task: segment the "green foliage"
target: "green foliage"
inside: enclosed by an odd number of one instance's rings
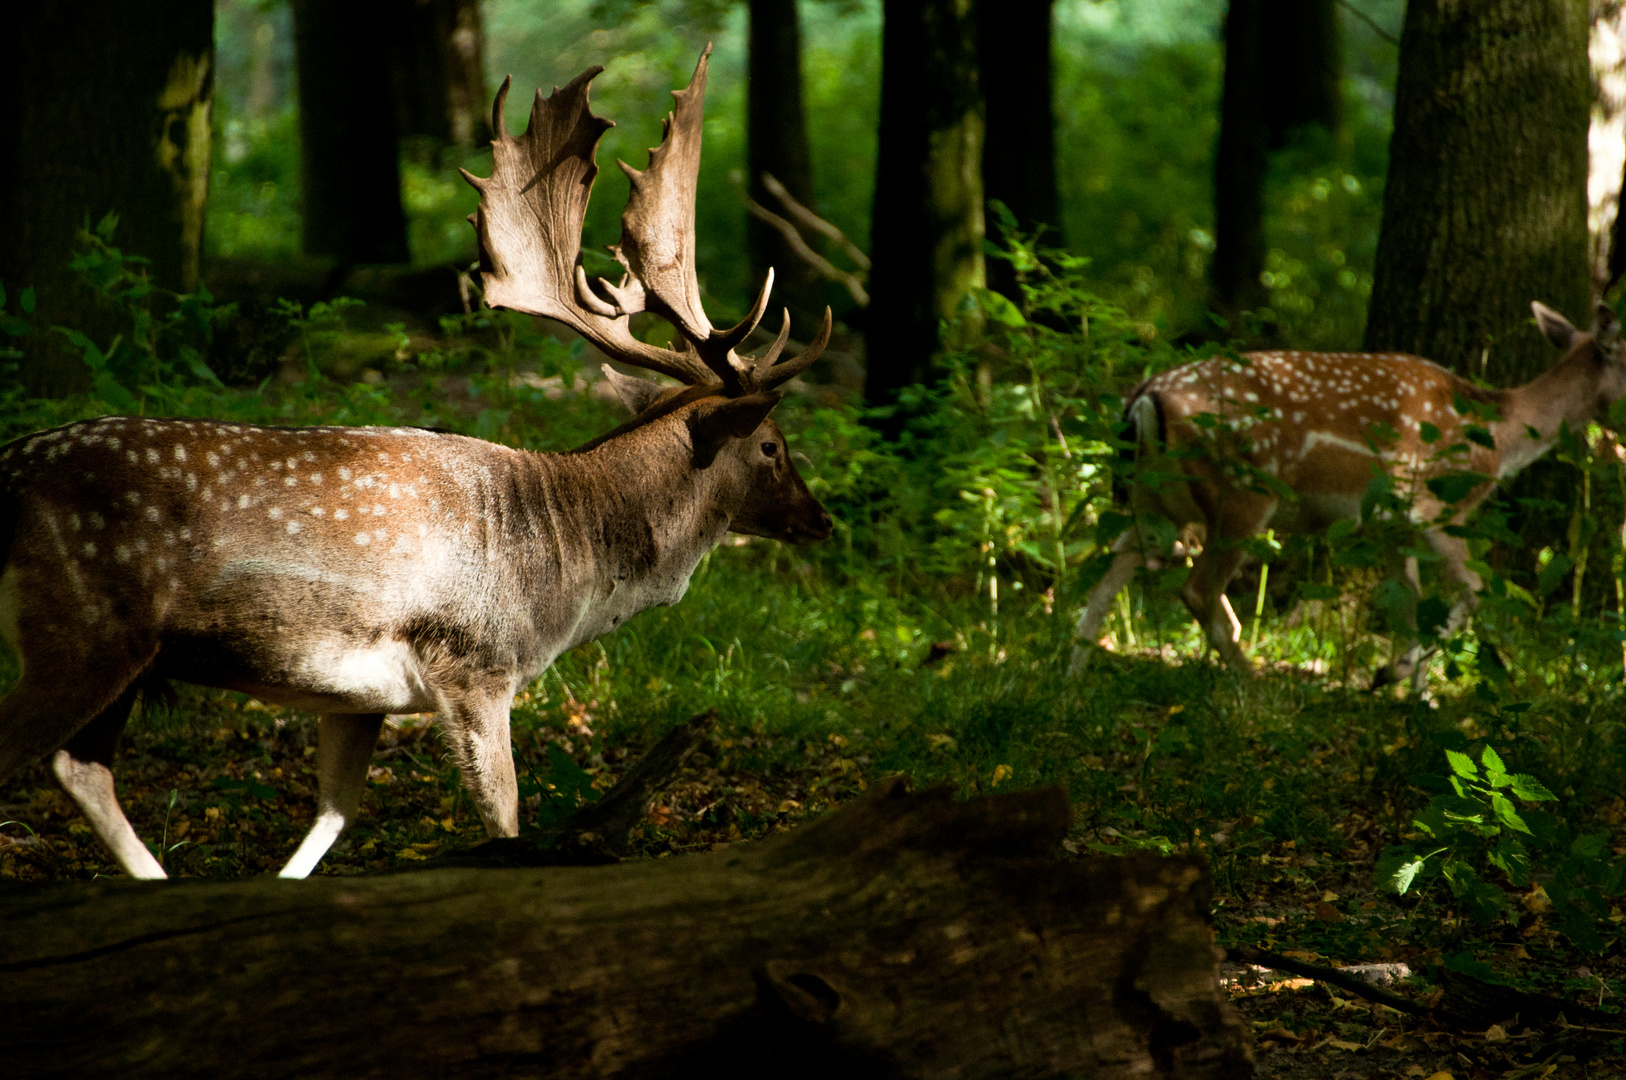
[[[1596,923],[1610,912],[1607,897],[1626,893],[1626,859],[1609,859],[1608,833],[1579,833],[1553,814],[1521,808],[1517,805],[1559,801],[1557,796],[1531,775],[1509,772],[1500,755],[1488,745],[1482,748],[1478,764],[1461,750],[1445,749],[1450,775],[1419,774],[1412,779],[1418,786],[1437,792],[1412,824],[1425,842],[1391,846],[1376,865],[1378,886],[1402,896],[1437,879],[1459,906],[1483,925],[1502,920],[1517,923],[1518,914],[1506,891],[1540,881],[1567,935],[1579,947],[1597,953],[1607,945]]]
[[[79,247],[69,265],[120,316],[125,328],[103,346],[73,328],[53,327],[81,352],[84,363],[91,373],[94,394],[117,410],[136,413],[152,407],[167,411],[183,405],[188,388],[199,385],[220,389],[222,385],[204,358],[217,328],[235,315],[235,306],[217,306],[205,286],[193,294],[177,294],[150,284],[146,271],[147,259],[122,253],[112,242],[118,215],[109,212],[92,230],[88,224],[78,232]]]

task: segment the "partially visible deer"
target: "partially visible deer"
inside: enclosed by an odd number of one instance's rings
[[[607,372],[635,418],[571,453],[539,454],[415,428],[271,428],[210,421],[104,418],[37,434],[0,448],[0,630],[21,656],[22,679],[0,705],[0,777],[53,750],[52,770],[124,870],[137,878],[164,875],[116,801],[111,760],[139,684],[155,676],[232,689],[319,714],[318,816],[282,876],[307,876],[358,810],[374,745],[386,713],[434,712],[490,835],[516,835],[519,809],[508,727],[512,696],[564,651],[608,632],[644,608],[678,601],[700,559],[730,531],[803,542],[827,537],[831,520],[800,479],[770,414],[782,384],[814,362],[831,327],[798,356],[780,361],[786,333],[754,360],[735,353],[765,311],[772,274],[743,323],[718,332],[701,311],[695,267],[694,206],[708,48],[643,172],[634,171],[618,256],[628,272],[618,285],[590,286],[580,265],[580,236],[605,122],[587,107],[593,68],[545,100],[539,91],[525,136],[509,137],[503,119],[506,81],[493,106],[494,170],[490,179],[467,178],[482,193],[476,223],[487,301],[565,322],[615,359],[679,379],[680,387]],[[672,321],[685,343],[675,350],[644,344],[629,332],[628,315],[648,309]]]
[[[1554,446],[1562,428],[1601,418],[1626,391],[1626,363],[1616,316],[1600,304],[1592,332],[1581,332],[1542,303],[1532,303],[1537,324],[1564,356],[1552,369],[1522,387],[1485,390],[1424,359],[1400,354],[1261,352],[1244,354],[1247,364],[1219,357],[1174,368],[1147,381],[1132,394],[1125,413],[1141,471],[1179,478],[1131,487],[1133,512],[1164,516],[1179,529],[1194,527],[1204,538],[1182,591],[1182,599],[1224,661],[1240,672],[1254,671],[1239,643],[1241,626],[1224,592],[1245,558],[1242,542],[1270,527],[1280,533],[1320,534],[1337,520],[1357,517],[1376,465],[1389,471],[1399,489],[1413,494],[1410,514],[1439,560],[1440,572],[1459,587],[1446,627],[1458,630],[1476,605],[1481,579],[1467,564],[1467,543],[1445,529],[1462,523],[1499,481],[1513,476]],[[1115,541],[1111,566],[1092,592],[1076,626],[1081,650],[1094,644],[1115,597],[1152,552],[1146,552],[1133,525]],[[1237,462],[1229,463],[1210,453],[1177,453],[1205,443],[1204,414],[1211,414],[1237,436]],[[1479,473],[1489,478],[1449,505],[1428,488],[1428,481],[1451,471]],[[1413,641],[1391,665],[1391,678],[1422,681],[1424,650]],[[1457,412],[1458,403],[1500,418],[1484,420],[1493,448],[1466,438],[1476,418]],[[1415,558],[1405,567],[1413,592],[1420,589]]]

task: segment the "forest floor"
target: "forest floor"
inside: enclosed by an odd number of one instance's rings
[[[1202,845],[1216,865],[1215,927],[1220,943],[1253,944],[1321,965],[1403,964],[1414,974],[1389,988],[1425,1002],[1439,998],[1428,977],[1452,949],[1471,942],[1479,959],[1518,986],[1609,1010],[1626,981],[1626,960],[1617,948],[1601,958],[1577,953],[1545,917],[1539,893],[1524,896],[1525,921],[1490,932],[1465,925],[1431,896],[1403,905],[1374,891],[1371,863],[1381,815],[1361,810],[1371,786],[1355,771],[1322,761],[1320,803],[1338,810],[1330,832],[1255,844],[1239,867],[1224,829],[1212,829]],[[117,767],[121,799],[139,831],[175,876],[221,878],[272,873],[294,848],[314,810],[315,720],[230,693],[181,688],[179,700],[133,721]],[[1231,996],[1254,1030],[1259,1077],[1450,1077],[1461,1080],[1626,1076],[1626,1014],[1617,1028],[1587,1030],[1550,1023],[1525,1027],[1514,1020],[1480,1031],[1457,1031],[1407,1016],[1313,981],[1226,963],[1221,972]],[[752,840],[796,825],[890,771],[861,735],[777,735],[723,719],[634,834],[638,856],[658,858]],[[408,866],[480,841],[485,834],[427,717],[394,717],[380,742],[359,821],[321,864],[321,874],[360,874]],[[538,722],[518,711],[515,744],[530,816],[546,820],[610,784],[660,733],[623,724],[614,738],[601,738],[597,700],[584,704],[567,692],[561,700],[532,702]],[[0,876],[24,880],[81,879],[118,872],[41,762],[0,786]],[[1108,787],[1143,801],[1179,791],[1179,784],[1147,784],[1147,758],[1139,751],[1096,760]],[[1119,828],[1082,811],[1061,857],[1081,857],[1134,842],[1128,821]],[[1266,759],[1253,764],[1282,774],[1282,764]]]

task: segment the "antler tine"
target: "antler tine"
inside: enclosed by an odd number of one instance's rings
[[[510,81],[506,79],[493,105],[493,173],[487,180],[462,173],[481,194],[480,209],[473,218],[479,241],[482,276],[487,304],[551,318],[571,327],[612,357],[693,384],[713,381],[718,374],[697,356],[645,344],[633,337],[628,324],[629,309],[608,302],[593,292],[579,263],[582,225],[597,170],[596,151],[602,135],[613,123],[592,113],[588,100],[590,84],[602,68],[594,66],[545,99],[538,89],[526,133],[516,139],[507,133],[503,114]],[[619,302],[632,299],[630,287],[609,293]]]
[[[754,331],[766,312],[774,280],[774,270],[770,267],[753,306],[744,319],[726,331],[713,331],[709,341],[710,347],[719,351],[725,355],[746,340]]]
[[[794,357],[781,363],[775,363],[788,334],[789,314],[785,313],[785,321],[778,340],[753,364],[749,381],[756,390],[768,390],[778,386],[799,375],[821,356],[828,344],[833,330],[833,319],[831,309],[827,306],[821,329],[816,338]]]
[[[775,340],[756,357],[748,358],[749,367],[753,374],[760,370],[765,371],[774,364],[787,342],[791,325],[789,308],[783,308],[781,328]],[[751,385],[756,385],[754,378]]]
[[[507,137],[507,132],[505,114],[506,100],[512,86],[512,75],[506,75],[493,101],[491,128],[494,136]]]

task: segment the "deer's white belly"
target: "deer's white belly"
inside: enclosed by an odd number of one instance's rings
[[[439,705],[424,680],[419,657],[407,641],[384,639],[373,645],[362,646],[336,641],[309,643],[292,658],[288,674],[275,680],[232,679],[227,686],[279,705],[319,713],[411,713],[435,711]]]

